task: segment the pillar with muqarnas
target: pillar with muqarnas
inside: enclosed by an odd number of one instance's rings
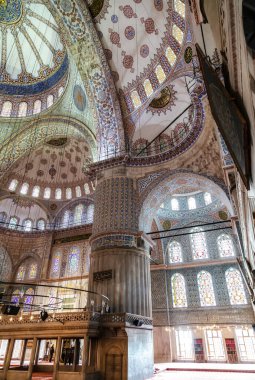
[[[130,379],[143,380],[149,378],[153,371],[153,356],[151,291],[150,268],[149,249],[138,228],[138,199],[135,180],[127,176],[125,167],[105,170],[97,176],[97,184],[95,194],[95,208],[93,230],[91,241],[91,256],[89,286],[89,290],[107,296],[109,300],[109,312],[103,308],[101,327],[102,333],[98,343],[98,367],[105,380],[123,380]],[[100,307],[101,298],[90,295],[88,307]]]

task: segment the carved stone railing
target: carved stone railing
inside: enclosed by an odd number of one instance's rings
[[[0,320],[0,325],[12,325],[35,324],[42,323],[48,325],[54,322],[59,322],[63,324],[67,322],[99,322],[101,314],[97,313],[87,312],[79,312],[59,313],[53,314],[49,313],[49,317],[44,321],[41,320],[40,314],[33,314],[13,316],[7,315],[1,315]]]

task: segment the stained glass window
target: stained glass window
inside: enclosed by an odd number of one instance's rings
[[[171,199],[171,206],[172,210],[176,211],[179,210],[179,202],[176,198],[172,198],[174,199]]]
[[[171,48],[172,47],[168,47],[166,50],[166,56],[171,66],[173,66],[176,60],[176,56],[174,52]]]
[[[188,208],[189,210],[196,209],[196,201],[194,197],[189,197],[188,200]]]
[[[172,294],[173,302],[173,306],[174,308],[178,308],[187,307],[187,301],[186,294],[185,281],[184,277],[180,273],[176,273],[172,276],[171,281]]]
[[[94,206],[95,205],[91,204],[88,206],[87,213],[87,223],[93,223],[94,211]]]
[[[24,301],[24,306],[23,308],[25,312],[27,312],[31,310],[31,304],[33,303],[33,299],[34,291],[32,288],[30,288],[25,292]]]
[[[15,217],[11,217],[9,224],[9,228],[14,229],[15,229],[18,223],[18,219]]]
[[[81,195],[81,190],[80,186],[76,186],[75,189],[76,195],[77,197],[81,197],[82,193]]]
[[[10,184],[9,186],[9,190],[11,191],[15,191],[17,187],[18,183],[19,182],[15,179],[13,179]]]
[[[72,189],[71,188],[67,188],[66,191],[66,199],[71,199],[72,197]]]
[[[61,259],[62,256],[61,252],[55,252],[53,256],[52,263],[51,273],[54,277],[55,276],[59,275],[60,271]]]
[[[38,267],[36,263],[32,263],[29,268],[28,274],[28,278],[31,279],[35,279],[37,275],[37,271]]]
[[[59,188],[58,187],[55,191],[55,199],[60,200],[62,196],[62,190]]]
[[[176,12],[178,12],[184,19],[185,17],[185,3],[183,1],[179,0],[174,0],[174,5]]]
[[[178,242],[174,241],[169,244],[168,253],[169,251],[169,259],[170,263],[175,263],[182,262],[182,253],[181,244]]]
[[[11,303],[18,305],[19,304],[20,294],[19,290],[15,290],[12,294]]]
[[[49,199],[51,195],[51,189],[47,187],[46,189],[45,187],[44,193],[44,197],[45,199]]]
[[[5,101],[3,104],[1,114],[1,116],[7,117],[11,116],[12,108],[12,103],[9,101]]]
[[[24,231],[28,232],[32,230],[32,221],[28,219],[24,221],[23,226],[24,227]]]
[[[218,249],[221,257],[225,257],[234,256],[234,252],[233,245],[231,238],[226,234],[222,234],[218,237],[217,241]]]
[[[45,224],[46,224],[44,220],[45,219],[39,219],[37,223],[37,228],[40,230],[45,230]]]
[[[58,97],[59,97],[63,94],[64,90],[64,88],[65,87],[61,86],[58,91]]]
[[[216,305],[214,292],[211,274],[206,271],[202,271],[198,273],[197,277],[200,300],[201,307],[202,306],[214,306]]]
[[[63,217],[62,226],[64,228],[68,227],[69,223],[70,215],[70,211],[68,210],[67,209],[64,213]]]
[[[20,281],[24,280],[25,274],[25,267],[26,266],[22,265],[18,268],[18,271],[16,277],[17,280]]]
[[[176,24],[173,24],[172,30],[172,34],[175,39],[180,43],[178,44],[182,44],[183,40],[184,33],[182,31]]]
[[[5,221],[6,223],[7,215],[5,212],[0,212],[0,222],[3,222],[1,223],[2,225]]]
[[[193,255],[193,259],[197,260],[198,259],[204,259],[208,258],[208,253],[207,248],[205,235],[202,229],[197,227],[191,230],[192,234],[191,235],[191,243]]]
[[[158,80],[160,84],[163,83],[166,78],[166,75],[161,65],[157,65],[155,72]]]
[[[26,102],[22,102],[19,104],[18,113],[18,117],[22,117],[26,116],[27,112],[27,104]]]
[[[34,102],[33,114],[37,114],[41,112],[42,104],[41,99],[40,101],[39,99]]]
[[[28,183],[23,183],[21,187],[20,192],[21,194],[26,195],[28,193],[29,185]]]
[[[32,193],[33,198],[34,197],[38,197],[40,192],[40,187],[38,186],[34,186]]]
[[[84,186],[84,190],[86,195],[89,195],[90,193],[90,189],[88,183],[85,183]]]
[[[146,79],[144,82],[144,87],[147,97],[151,96],[153,93],[153,89],[151,83],[149,79]]]
[[[211,194],[207,192],[205,193],[204,194],[204,199],[205,205],[210,205],[208,204],[212,203],[212,201]]]
[[[51,93],[49,96],[48,94],[47,101],[47,107],[48,109],[51,105],[52,106],[54,99],[53,95]]]
[[[78,273],[80,257],[80,253],[79,248],[75,247],[72,247],[68,257],[68,274],[70,275],[74,275]]]
[[[131,93],[131,97],[134,107],[137,108],[140,106],[141,106],[141,101],[137,91],[132,91]]]
[[[247,304],[247,301],[243,283],[240,271],[234,268],[229,268],[225,273],[226,280],[230,301],[231,305],[236,305]]]
[[[75,207],[74,220],[74,224],[77,225],[81,224],[82,222],[82,220],[83,206],[84,205],[80,204]]]

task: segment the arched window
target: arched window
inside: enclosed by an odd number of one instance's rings
[[[38,265],[36,263],[32,263],[29,268],[28,273],[28,279],[35,279],[37,275]]]
[[[226,234],[222,234],[217,238],[217,242],[219,253],[221,257],[225,257],[234,256],[234,250],[232,241],[230,237]]]
[[[33,303],[33,299],[34,291],[32,288],[28,288],[30,289],[26,290],[24,297],[24,305],[23,310],[26,312],[31,311],[31,304]]]
[[[16,304],[14,305],[18,305],[19,304],[20,296],[20,292],[17,288],[12,294],[11,303]]]
[[[65,210],[64,215],[63,213],[62,227],[64,228],[68,227],[69,223],[70,215],[70,210]]]
[[[33,190],[32,191],[32,196],[35,197],[39,197],[40,189],[40,187],[38,186],[34,186]]]
[[[206,271],[202,271],[198,273],[197,277],[200,300],[201,307],[202,306],[214,306],[216,305],[214,292],[211,274]]]
[[[52,94],[50,94],[49,96],[48,94],[47,101],[47,107],[48,109],[51,105],[52,107],[53,101],[54,103],[54,98]]]
[[[176,60],[176,56],[174,52],[171,48],[172,47],[168,47],[166,50],[166,56],[171,66],[173,66]]]
[[[18,271],[16,277],[17,281],[21,281],[24,280],[25,276],[25,267],[26,266],[22,265],[18,268]]]
[[[21,187],[20,192],[21,194],[26,195],[28,192],[29,188],[29,184],[27,183],[23,183]]]
[[[182,262],[182,251],[180,242],[174,241],[170,243],[168,248],[169,256],[169,262],[172,263],[177,263]]]
[[[84,205],[80,204],[75,207],[74,220],[74,224],[77,225],[81,224],[82,222],[82,220],[83,206]]]
[[[163,83],[166,78],[166,75],[161,65],[157,65],[155,72],[158,80],[160,84]]]
[[[145,83],[143,84],[147,97],[151,96],[153,93],[153,89],[151,83],[149,79],[147,79],[143,82]]]
[[[194,197],[189,197],[188,200],[188,209],[191,210],[196,209],[196,201]]]
[[[243,283],[240,271],[234,268],[230,268],[225,272],[225,276],[229,295],[231,305],[234,305],[247,304],[247,301]]]
[[[72,197],[72,189],[70,188],[66,188],[66,199],[71,199]]]
[[[131,92],[131,96],[132,102],[135,108],[137,108],[141,106],[141,102],[140,97],[137,91],[135,90]]]
[[[84,190],[86,195],[89,195],[90,193],[90,189],[88,183],[85,183],[84,186]]]
[[[5,223],[7,219],[7,213],[5,212],[0,212],[0,225],[6,224]]]
[[[77,186],[75,187],[76,197],[81,197],[82,193],[81,195],[81,190],[80,186]]]
[[[87,213],[87,223],[93,223],[94,211],[94,206],[95,205],[91,204],[88,206]]]
[[[33,110],[33,114],[37,114],[41,112],[42,106],[42,104],[41,99],[40,101],[39,99],[35,101],[34,104]]]
[[[46,189],[45,187],[44,193],[44,197],[45,199],[49,199],[51,195],[51,189],[47,187]]]
[[[193,257],[193,259],[197,260],[198,259],[204,259],[208,258],[208,254],[206,242],[205,235],[202,229],[197,227],[191,230],[192,234],[191,235],[191,242]]]
[[[60,200],[62,196],[62,192],[60,188],[57,188],[55,191],[55,199]]]
[[[58,90],[58,97],[59,97],[63,94],[64,90],[64,88],[62,85]]]
[[[28,232],[32,230],[32,221],[29,219],[25,219],[23,223],[24,231],[27,231]]]
[[[9,117],[11,116],[12,108],[12,103],[9,101],[5,101],[3,104],[1,114],[1,116],[5,117]]]
[[[80,259],[80,252],[78,248],[77,247],[73,247],[72,246],[71,251],[68,256],[68,273],[69,275],[73,275],[78,274]]]
[[[18,219],[15,217],[11,217],[9,223],[9,228],[14,229],[16,229],[18,223]]]
[[[44,219],[39,219],[37,222],[37,228],[40,230],[45,230],[46,224]]]
[[[27,110],[28,106],[26,102],[22,102],[19,104],[18,113],[18,117],[25,117],[27,114]]]
[[[171,199],[171,206],[172,210],[177,211],[179,210],[179,202],[176,198],[172,198],[174,199]]]
[[[53,277],[59,276],[60,272],[60,268],[62,255],[61,252],[55,252],[52,259],[51,274],[52,278]]]
[[[15,179],[14,179],[10,182],[9,189],[11,191],[15,191],[17,187],[18,183],[19,182]]]
[[[174,308],[178,308],[187,307],[187,301],[185,284],[185,280],[183,276],[179,273],[175,273],[172,277],[171,280],[172,296],[173,302],[173,306]]]
[[[204,194],[204,199],[205,205],[210,205],[208,204],[212,203],[212,201],[211,194],[207,192],[205,193]]]

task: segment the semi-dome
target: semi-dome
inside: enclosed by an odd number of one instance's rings
[[[68,59],[64,45],[61,39],[59,28],[54,18],[48,8],[41,2],[34,2],[18,0],[2,0],[0,6],[0,93],[3,98],[0,107],[1,116],[19,116],[15,111],[15,107],[13,99],[18,96],[23,97],[20,101],[26,101],[25,97],[37,96],[50,90],[63,80],[67,71],[68,65]],[[12,102],[12,109],[10,115],[5,114],[10,109],[10,104],[3,104],[9,101]],[[23,112],[22,116],[26,116],[37,112]],[[34,106],[29,98],[28,105]]]

